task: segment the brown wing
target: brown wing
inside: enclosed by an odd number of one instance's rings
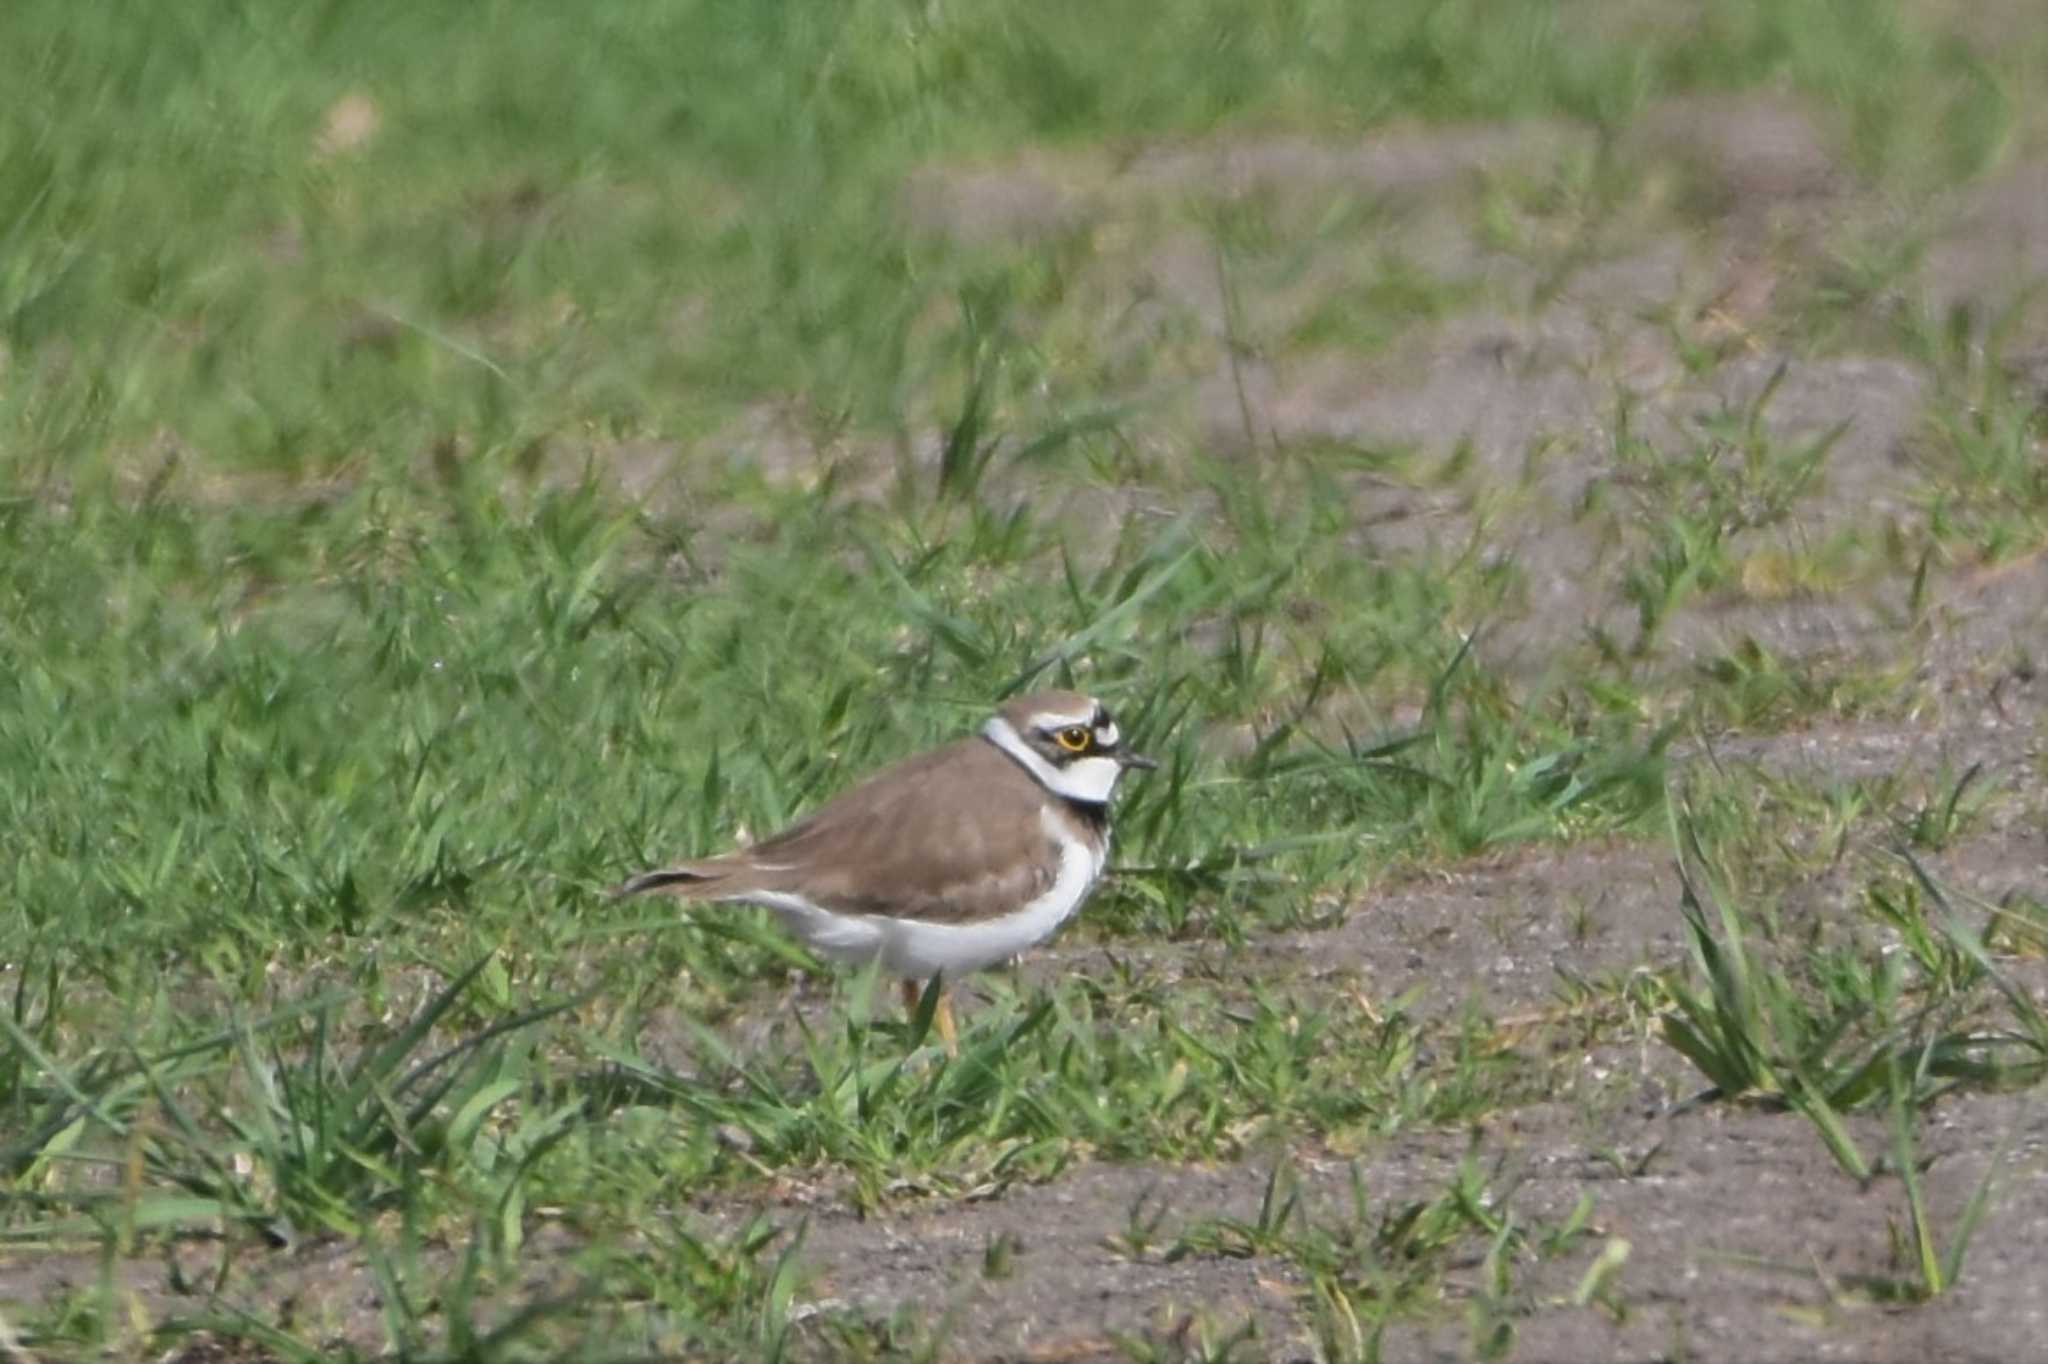
[[[910,758],[837,796],[794,825],[750,848],[643,874],[621,885],[619,894],[661,889],[695,900],[743,900],[760,893],[796,894],[837,913],[908,918],[938,923],[968,923],[1008,913],[1050,888],[1057,875],[1062,851],[1040,822],[1043,793],[1032,778],[986,740],[974,737]]]
[[[638,874],[615,887],[612,894],[622,896],[661,890],[689,899],[737,899],[751,892],[783,888],[792,873],[808,870],[823,850],[838,850],[837,829],[867,825],[861,814],[870,799],[891,804],[893,795],[926,785],[932,770],[949,750],[944,747],[911,757],[868,778],[836,796],[802,819],[755,845]]]
[[[794,826],[739,855],[747,867],[747,889],[796,893],[833,912],[908,918],[937,923],[971,923],[1012,911],[1051,887],[1059,869],[1061,848],[1040,822],[1043,794],[1032,778],[986,741],[976,736],[910,759],[831,801]]]

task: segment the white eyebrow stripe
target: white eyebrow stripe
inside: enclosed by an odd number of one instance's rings
[[[1087,726],[1092,723],[1093,711],[1080,715],[1051,712],[1042,712],[1034,715],[1029,722],[1029,727],[1036,730],[1054,729],[1072,726]]]

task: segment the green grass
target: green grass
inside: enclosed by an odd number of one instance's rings
[[[1891,302],[1920,257],[1910,232],[1838,247],[1770,333],[1804,356],[1869,343],[1930,375],[1929,413],[1910,438],[1919,516],[1806,530],[1837,436],[1779,437],[1764,395],[1653,442],[1618,398],[1599,437],[1613,478],[1577,506],[1542,509],[1535,479],[1496,481],[1469,449],[1276,435],[1262,373],[1286,362],[1373,361],[1460,318],[1534,314],[1582,267],[1719,209],[1628,142],[1637,115],[1672,95],[1778,90],[1809,100],[1850,167],[1901,205],[1928,204],[2033,136],[2023,84],[2038,37],[1987,54],[1881,6],[1728,4],[1697,23],[1610,33],[1572,7],[1537,3],[896,5],[618,4],[73,6],[30,0],[0,19],[0,514],[0,1184],[0,1257],[87,1269],[25,1303],[0,1273],[0,1323],[49,1356],[151,1357],[205,1329],[290,1360],[349,1352],[470,1361],[589,1354],[906,1359],[943,1353],[946,1321],[809,1302],[797,1219],[699,1216],[691,1202],[800,1186],[870,1214],[1056,1180],[1083,1163],[1237,1163],[1296,1148],[1366,1164],[1391,1137],[1487,1122],[1553,1092],[1561,1065],[1453,981],[1373,1002],[1373,983],[1217,972],[1245,945],[1339,926],[1369,892],[1529,853],[1663,837],[1674,746],[1910,709],[1931,579],[2023,566],[2048,543],[2041,409],[2002,364],[2029,316],[1931,318]],[[2003,795],[1967,770],[1809,788],[1754,770],[1710,780],[1691,768],[1690,967],[1563,984],[1541,1027],[1596,1046],[1662,1015],[1662,1036],[1726,1098],[1791,1106],[1860,1181],[1901,1172],[1914,1300],[1952,1287],[1988,1195],[1944,1229],[1910,1176],[1920,1113],[1950,1091],[2032,1082],[2048,1032],[1999,964],[2048,940],[2036,905],[1967,924],[1930,877],[1884,868],[1837,936],[1780,933],[1774,892],[1876,838],[1931,856],[1969,840]],[[626,871],[770,830],[879,764],[975,726],[996,699],[1043,681],[1095,690],[1163,766],[1120,801],[1115,876],[1061,943],[1089,949],[1056,981],[991,977],[954,1057],[750,912],[683,917],[600,894]],[[1373,1358],[1390,1323],[1463,1317],[1476,1358],[1513,1353],[1523,1268],[1592,1249],[1585,1211],[1552,1226],[1514,1216],[1473,1162],[1437,1197],[1334,1213],[1299,1206],[1279,1165],[1258,1220],[1133,1218],[1132,1255],[1262,1256],[1285,1266],[1324,1358]],[[1487,172],[1444,191],[1485,249],[1534,273],[1526,292],[1412,259],[1391,194],[1344,185],[1233,199],[1197,184],[1122,187],[1118,171],[1151,148],[1314,141],[1489,120],[1550,120],[1581,137],[1558,163]],[[1801,657],[1762,639],[1691,658],[1666,647],[1687,612],[1864,590],[1900,591],[1894,658]],[[1085,207],[1050,229],[955,240],[918,217],[914,179],[1029,163]],[[1595,568],[1634,636],[1568,621],[1519,654],[1503,651],[1550,572],[1516,537],[1543,517],[1602,546]],[[219,1304],[320,1245],[338,1245],[383,1303],[374,1323],[221,1315]],[[1134,1357],[1227,1357],[1264,1343],[1226,1321],[1123,1344]],[[1359,508],[1376,493],[1449,506],[1443,533],[1396,541]],[[1626,1242],[1589,1266],[1575,1306],[1624,1311]],[[1709,375],[1735,351],[1680,335],[1687,370]],[[1842,1125],[1859,1108],[1889,1115],[1889,1154]],[[1203,418],[1201,385],[1230,377],[1229,420]],[[1209,261],[1196,288],[1173,274],[1183,248]]]
[[[1650,740],[1561,706],[1526,708],[1435,617],[1458,576],[1359,564],[1299,514],[1246,505],[1240,532],[1170,521],[1085,569],[1035,517],[930,502],[898,514],[793,497],[765,541],[733,545],[714,578],[661,555],[672,524],[623,518],[595,493],[476,494],[425,512],[381,487],[302,511],[201,512],[175,502],[11,508],[10,642],[24,662],[6,681],[4,803],[22,855],[4,929],[18,967],[0,1101],[8,1129],[9,1241],[22,1248],[141,1250],[162,1237],[223,1236],[238,1252],[338,1235],[383,1256],[396,1217],[432,1242],[465,1234],[499,1285],[542,1227],[596,1240],[660,1214],[678,1188],[744,1187],[768,1177],[842,1182],[862,1206],[1053,1177],[1078,1160],[1228,1160],[1267,1140],[1304,1136],[1358,1150],[1407,1125],[1460,1121],[1511,1097],[1510,1059],[1483,1032],[1420,1052],[1411,1020],[1222,992],[1074,982],[1044,997],[996,998],[971,1017],[960,1060],[944,1063],[851,995],[814,1029],[781,1032],[763,1055],[729,1052],[720,1023],[765,1005],[780,978],[815,964],[751,913],[683,922],[599,895],[625,868],[774,825],[873,763],[971,724],[990,698],[1028,676],[1071,677],[1113,697],[1135,739],[1168,761],[1123,807],[1120,881],[1100,899],[1085,934],[1107,944],[1246,939],[1329,919],[1317,895],[1396,867],[1522,842],[1634,827],[1662,800]],[[1403,732],[1347,737],[1322,707],[1368,694],[1414,697],[1417,721]],[[687,1074],[645,1061],[639,1038],[683,1016]],[[1318,632],[1295,623],[1296,603],[1336,597],[1380,603]],[[1259,737],[1239,759],[1218,760],[1201,730],[1240,714]],[[592,1290],[603,1303],[639,1300],[607,1260]],[[428,1328],[408,1318],[385,1329],[400,1344]],[[1220,669],[1202,636],[1232,639]]]
[[[29,93],[0,134],[0,229],[11,244],[0,286],[0,335],[11,356],[9,465],[46,477],[149,469],[175,450],[213,470],[403,468],[440,442],[508,458],[541,443],[579,459],[629,441],[702,438],[752,402],[795,399],[821,428],[924,424],[951,348],[941,316],[960,291],[994,275],[1032,303],[1027,337],[1085,336],[1083,354],[1038,350],[1004,379],[1005,405],[1045,392],[1059,405],[1099,401],[1100,297],[1085,285],[1090,257],[953,247],[905,231],[897,186],[914,165],[1233,129],[1356,130],[1397,120],[1565,117],[1620,130],[1652,95],[1788,82],[1836,108],[1858,159],[1873,172],[1947,182],[1982,168],[2014,123],[2001,68],[1901,22],[1871,22],[1858,6],[1722,5],[1708,24],[1602,36],[1568,7],[1394,0],[1367,8],[1310,2],[1251,13],[1217,2],[1179,8],[1170,24],[1138,3],[918,11],[880,0],[779,13],[736,1],[615,7],[597,19],[512,0],[492,6],[484,33],[464,6],[198,4],[143,24],[121,7],[15,6],[6,24],[8,86]],[[374,131],[337,143],[325,121],[351,95],[374,109]]]
[[[1477,1160],[1468,1156],[1440,1192],[1423,1199],[1375,1201],[1357,1165],[1351,1167],[1344,1213],[1325,1220],[1306,1213],[1298,1175],[1282,1162],[1272,1166],[1259,1207],[1252,1218],[1199,1218],[1164,1239],[1160,1225],[1167,1210],[1133,1209],[1134,1233],[1120,1249],[1169,1264],[1190,1256],[1276,1259],[1305,1281],[1313,1339],[1320,1358],[1347,1361],[1378,1358],[1389,1322],[1441,1310],[1446,1299],[1464,1298],[1470,1351],[1479,1359],[1507,1358],[1515,1339],[1514,1317],[1527,1309],[1514,1288],[1513,1266],[1550,1260],[1572,1250],[1588,1235],[1589,1197],[1554,1224],[1517,1218],[1512,1182],[1499,1188]],[[1255,1356],[1256,1322],[1228,1326],[1198,1319],[1179,1323],[1173,1338],[1127,1337],[1119,1342],[1126,1356],[1141,1364],[1170,1359],[1223,1359]],[[1450,1264],[1479,1258],[1480,1280],[1475,1287],[1448,1283]],[[1185,1351],[1192,1332],[1197,1349]]]
[[[1881,1179],[1897,1182],[1905,1231],[1896,1274],[1865,1277],[1850,1288],[1872,1300],[1917,1302],[1935,1299],[1955,1286],[2003,1166],[2005,1143],[1987,1166],[1951,1225],[1942,1225],[1925,1197],[1919,1132],[1937,1100],[1966,1086],[2021,1087],[2038,1083],[2048,1058],[2048,1030],[2032,997],[2006,979],[1984,946],[1984,934],[1903,846],[1897,856],[1909,873],[1873,878],[1863,896],[1869,920],[1882,925],[1895,951],[1860,933],[1791,951],[1765,915],[1745,907],[1708,878],[1716,877],[1694,826],[1675,830],[1681,856],[1699,870],[1686,878],[1684,911],[1692,953],[1691,970],[1669,983],[1672,1007],[1662,1016],[1663,1037],[1712,1083],[1695,1099],[1781,1106],[1804,1116],[1848,1180],[1866,1190]],[[1886,1114],[1890,1149],[1871,1150],[1845,1119],[1859,1108]]]

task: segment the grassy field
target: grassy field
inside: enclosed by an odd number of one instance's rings
[[[1700,1359],[2017,1357],[2043,1206],[2034,1089],[2048,1065],[2048,773],[2038,669],[2048,547],[2048,33],[2018,5],[1578,3],[626,3],[77,5],[19,0],[0,21],[0,847],[0,1359],[128,1359]],[[825,971],[762,916],[604,899],[622,873],[769,831],[873,767],[963,729],[1034,682],[1096,691],[1163,766],[1119,802],[1116,874],[1052,948],[965,991],[957,1059],[892,1010],[888,982]]]

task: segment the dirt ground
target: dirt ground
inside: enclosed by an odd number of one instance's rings
[[[1277,212],[1310,212],[1339,193],[1371,201],[1385,217],[1386,246],[1475,288],[1482,305],[1401,337],[1372,358],[1308,351],[1230,361],[1229,328],[1278,333],[1346,264],[1320,261],[1273,288],[1239,280],[1242,316],[1231,321],[1208,249],[1170,234],[1106,268],[1143,280],[1151,306],[1207,328],[1218,360],[1176,419],[1216,446],[1256,441],[1318,439],[1471,453],[1458,481],[1423,489],[1360,478],[1352,491],[1364,551],[1389,557],[1464,540],[1493,491],[1515,494],[1487,511],[1488,534],[1525,569],[1527,598],[1486,647],[1531,658],[1596,624],[1626,635],[1634,612],[1619,595],[1608,533],[1577,509],[1616,469],[1610,434],[1618,394],[1650,440],[1669,439],[1700,411],[1746,403],[1784,369],[1764,418],[1778,435],[1813,435],[1848,422],[1800,519],[1813,538],[1841,520],[1917,516],[1915,446],[1934,375],[1901,355],[1838,344],[1818,359],[1791,348],[1786,324],[1846,227],[1887,210],[1843,165],[1828,132],[1796,104],[1697,100],[1655,111],[1624,155],[1714,208],[1682,229],[1652,220],[1595,257],[1545,269],[1488,245],[1472,226],[1474,183],[1488,174],[1583,152],[1582,136],[1556,128],[1400,129],[1349,147],[1287,141],[1165,148],[1113,162],[1035,158],[1012,166],[932,167],[905,189],[905,212],[921,230],[988,242],[1102,230],[1187,196],[1269,195]],[[1932,1204],[1951,1222],[1999,1149],[2006,1165],[1958,1289],[1927,1306],[1879,1306],[1855,1285],[1890,1274],[1903,1205],[1889,1181],[1857,1193],[1798,1115],[1683,1101],[1700,1082],[1666,1047],[1589,1049],[1550,1098],[1482,1128],[1395,1137],[1358,1165],[1375,1208],[1435,1192],[1468,1154],[1510,1183],[1519,1217],[1556,1220],[1590,1193],[1593,1234],[1516,1283],[1514,1360],[1535,1364],[1587,1361],[2016,1361],[2048,1352],[2048,1302],[2038,1290],[2048,1222],[2048,1120],[2031,1094],[1944,1099],[1929,1135]],[[1196,1321],[1259,1323],[1245,1358],[1311,1359],[1300,1283],[1288,1263],[1262,1256],[1134,1254],[1114,1247],[1140,1197],[1166,1212],[1162,1236],[1198,1218],[1253,1215],[1275,1160],[1300,1177],[1306,1217],[1343,1217],[1350,1206],[1350,1163],[1307,1143],[1215,1169],[1086,1165],[1049,1184],[864,1217],[844,1206],[720,1205],[713,1217],[807,1218],[808,1301],[949,1321],[944,1358],[1025,1361],[1121,1360],[1116,1332],[1192,1351]],[[2043,683],[2029,657],[2048,634],[2048,563],[1944,577],[1923,629],[1902,633],[1892,591],[1693,607],[1670,625],[1663,661],[1677,669],[1750,636],[1789,656],[1849,655],[1895,661],[1928,699],[1911,718],[1726,742],[1679,759],[1830,776],[1958,771],[1982,761],[2010,812],[1932,860],[1935,872],[1972,895],[2048,894]],[[1684,952],[1669,850],[1655,844],[1603,843],[1486,859],[1370,891],[1339,926],[1245,946],[1158,946],[1145,955],[1150,968],[1290,974],[1302,991],[1390,998],[1419,986],[1421,1017],[1443,1019],[1472,999],[1503,1020],[1554,1002],[1561,981],[1673,965]],[[1907,289],[1929,308],[1997,307],[2019,280],[2048,274],[2048,164],[2018,164],[1929,211],[1933,234]],[[1391,1334],[1383,1357],[1396,1361],[1466,1360],[1474,1345],[1455,1303],[1436,1326]],[[2006,343],[2015,380],[2048,395],[2048,322],[2038,307]],[[1590,1259],[1615,1238],[1629,1246],[1618,1280],[1626,1314],[1572,1301]],[[1076,944],[1035,956],[1026,975],[1096,969],[1100,949]],[[1704,374],[1684,362],[1673,332],[1689,332],[1723,353]],[[1823,915],[1842,888],[1822,877],[1787,900]],[[341,1272],[342,1293],[375,1299],[358,1270],[304,1261],[294,1274]],[[983,1277],[984,1248],[1001,1237],[1015,1243],[1008,1277]]]
[[[1554,1221],[1590,1193],[1597,1236],[1519,1289],[1516,1361],[2002,1361],[2036,1357],[2047,1308],[2037,1293],[2042,1217],[2048,1214],[2048,1118],[2032,1095],[1968,1095],[1943,1101],[1929,1137],[1928,1190],[1942,1217],[1954,1217],[2002,1149],[1996,1209],[1973,1244],[1963,1285],[1934,1305],[1889,1308],[1861,1300],[1858,1283],[1899,1273],[1892,1249],[1904,1206],[1884,1182],[1856,1192],[1800,1116],[1686,1102],[1701,1080],[1661,1044],[1589,1049],[1552,1097],[1478,1130],[1397,1137],[1359,1166],[1376,1209],[1436,1192],[1468,1155],[1515,1186],[1517,1216]],[[807,1244],[824,1294],[882,1315],[907,1303],[952,1314],[951,1346],[961,1357],[1008,1360],[1124,1359],[1112,1333],[1174,1341],[1200,1313],[1217,1322],[1259,1321],[1252,1358],[1313,1359],[1290,1267],[1268,1258],[1130,1256],[1116,1248],[1137,1199],[1167,1211],[1163,1241],[1181,1218],[1254,1217],[1275,1160],[1300,1173],[1308,1217],[1350,1215],[1349,1162],[1303,1145],[1222,1169],[1091,1166],[1053,1184],[876,1220],[814,1209]],[[1294,978],[1297,992],[1364,990],[1384,999],[1421,986],[1425,1013],[1475,999],[1502,1020],[1554,999],[1559,981],[1672,963],[1682,956],[1676,875],[1663,849],[1621,844],[1515,856],[1376,894],[1340,927],[1256,944],[1239,970]],[[1721,760],[1842,773],[1987,762],[2036,799],[2044,793],[2040,723],[2011,723],[1986,710],[1922,729],[1852,728],[1759,741]],[[1933,868],[1951,884],[1987,899],[2048,886],[2048,836],[2037,813],[1950,849]],[[1609,1237],[1627,1241],[1625,1317],[1570,1302],[1574,1284]],[[1471,1359],[1472,1340],[1455,1311],[1439,1329],[1398,1331],[1383,1342],[1387,1360]],[[1001,1237],[1018,1244],[1009,1278],[982,1279],[982,1248]],[[1045,954],[1031,972],[1087,971],[1086,951]],[[1805,909],[1824,914],[1840,887],[1816,881]],[[1864,1144],[1883,1149],[1882,1123],[1857,1123]],[[1569,926],[1590,910],[1591,933]]]
[[[1627,632],[1607,531],[1576,510],[1617,470],[1611,419],[1625,396],[1637,431],[1667,449],[1700,414],[1749,405],[1777,378],[1762,420],[1776,437],[1808,440],[1843,423],[1820,486],[1800,505],[1802,534],[1923,514],[1916,449],[1935,375],[1906,357],[1846,340],[1816,359],[1793,350],[1797,313],[1845,233],[1890,211],[1843,163],[1817,119],[1786,101],[1701,99],[1654,109],[1622,156],[1645,176],[1670,176],[1710,212],[1680,229],[1652,216],[1597,256],[1547,269],[1487,246],[1473,227],[1472,186],[1485,176],[1584,152],[1571,131],[1545,127],[1396,130],[1349,147],[1288,140],[1160,149],[1114,163],[1034,158],[1009,166],[930,169],[907,188],[905,210],[922,229],[977,241],[1027,242],[1061,232],[1102,231],[1174,198],[1260,196],[1270,213],[1313,213],[1340,195],[1370,200],[1384,217],[1385,249],[1472,284],[1482,305],[1401,337],[1375,357],[1219,344],[1186,417],[1213,446],[1312,439],[1470,454],[1461,478],[1426,490],[1362,477],[1353,491],[1363,550],[1388,557],[1465,540],[1484,506],[1487,533],[1528,575],[1525,608],[1486,647],[1535,662],[1591,625]],[[1516,1361],[2003,1361],[2040,1357],[2048,1310],[2037,1290],[2048,1197],[2048,1122],[2031,1096],[1965,1095],[1940,1104],[1927,1179],[1934,1207],[1953,1218],[2000,1149],[2006,1164],[1960,1287],[1931,1306],[1882,1307],[1855,1286],[1894,1273],[1903,1204],[1883,1182],[1857,1193],[1800,1116],[1683,1101],[1700,1083],[1666,1047],[1589,1050],[1560,1092],[1483,1129],[1396,1138],[1359,1167],[1376,1207],[1438,1190],[1462,1157],[1520,1178],[1514,1207],[1553,1220],[1591,1193],[1597,1236],[1517,1290]],[[1260,1324],[1243,1358],[1311,1359],[1299,1282],[1271,1257],[1133,1255],[1115,1248],[1138,1199],[1176,1219],[1253,1215],[1276,1159],[1300,1174],[1309,1217],[1345,1215],[1350,1164],[1308,1145],[1217,1169],[1091,1165],[1047,1185],[877,1217],[812,1207],[806,1248],[820,1300],[949,1320],[948,1357],[1025,1361],[1125,1359],[1116,1334],[1149,1339],[1167,1358],[1193,1357],[1196,1319]],[[1663,659],[1677,669],[1752,637],[1784,655],[1889,662],[1928,698],[1909,719],[1731,741],[1680,759],[1824,778],[1962,771],[1979,762],[2009,795],[2008,814],[1934,860],[1936,874],[1985,899],[2048,890],[2043,703],[2030,642],[2048,637],[2048,562],[1944,578],[1921,630],[1902,632],[1896,591],[1696,605],[1670,624]],[[1667,966],[1683,957],[1676,878],[1664,847],[1607,844],[1494,858],[1371,892],[1339,927],[1245,946],[1154,949],[1151,968],[1289,976],[1301,991],[1391,998],[1419,986],[1424,1014],[1447,1015],[1470,999],[1505,1020],[1554,1000],[1561,980]],[[2022,280],[2048,273],[2048,165],[2013,165],[1928,213],[1928,247],[1894,305],[1995,314]],[[1233,320],[1210,247],[1168,234],[1121,263],[1160,311],[1191,316],[1219,342],[1233,329],[1274,336],[1347,268],[1317,260],[1270,289],[1240,278]],[[1627,1241],[1624,1315],[1572,1301],[1573,1287],[1608,1237]],[[1439,1327],[1390,1335],[1387,1360],[1471,1359],[1474,1341],[1455,1309]],[[2048,396],[2048,318],[2037,307],[2005,339],[2013,379]],[[1091,970],[1088,947],[1040,953],[1025,974]],[[1845,890],[1823,876],[1787,902],[1824,915]],[[1017,1246],[1007,1278],[982,1277],[983,1248],[1002,1238]],[[1673,338],[1687,332],[1717,350],[1715,364],[1688,363]]]
[[[1547,301],[1460,315],[1399,342],[1372,363],[1309,355],[1220,370],[1201,385],[1200,422],[1209,440],[1245,439],[1245,407],[1275,438],[1328,438],[1442,451],[1469,442],[1467,479],[1431,492],[1361,481],[1355,508],[1376,554],[1463,541],[1489,488],[1520,493],[1486,528],[1531,576],[1525,614],[1490,645],[1534,658],[1591,625],[1626,630],[1626,614],[1596,531],[1572,509],[1616,469],[1609,438],[1618,392],[1633,397],[1636,429],[1663,443],[1699,412],[1748,403],[1783,369],[1764,418],[1776,434],[1804,439],[1844,422],[1820,491],[1799,513],[1810,538],[1842,520],[1915,516],[1915,443],[1933,376],[1895,353],[1793,357],[1777,338],[1843,225],[1879,212],[1799,106],[1769,100],[1687,100],[1647,116],[1630,157],[1685,165],[1719,212],[1684,232],[1658,227],[1549,283]],[[2015,1360],[2042,1357],[2048,1119],[2031,1096],[1961,1096],[1940,1107],[1928,1178],[1934,1203],[1954,1213],[2003,1144],[2007,1166],[1960,1288],[1934,1305],[1898,1310],[1862,1302],[1842,1285],[1888,1273],[1902,1205],[1878,1188],[1853,1193],[1802,1117],[1680,1102],[1698,1081],[1664,1050],[1583,1056],[1583,1084],[1482,1131],[1396,1139],[1363,1164],[1373,1198],[1396,1200],[1438,1187],[1466,1150],[1525,1177],[1515,1205],[1551,1218],[1591,1191],[1598,1233],[1628,1241],[1625,1319],[1568,1298],[1599,1238],[1524,1300],[1512,1359],[1559,1364],[1581,1360]],[[1180,1213],[1250,1217],[1275,1155],[1226,1169],[1088,1168],[1054,1185],[872,1223],[823,1216],[810,1234],[823,1285],[871,1305],[949,1305],[958,1351],[992,1361],[1117,1359],[1112,1330],[1173,1340],[1192,1312],[1263,1323],[1250,1358],[1311,1358],[1297,1291],[1283,1263],[1208,1257],[1161,1264],[1108,1250],[1141,1193]],[[2014,814],[1939,859],[1937,874],[1986,899],[2048,890],[2048,825],[2044,825],[2044,697],[2029,642],[2048,638],[2048,562],[1946,581],[1926,630],[1901,644],[1896,606],[1881,594],[1693,608],[1671,627],[1668,658],[1677,669],[1750,636],[1792,656],[1849,655],[1894,661],[1937,698],[1911,725],[1855,725],[1730,743],[1682,759],[1833,778],[1964,770],[1980,761],[2015,795]],[[1595,846],[1492,860],[1369,895],[1338,929],[1252,945],[1262,970],[1285,957],[1305,992],[1358,987],[1384,998],[1418,986],[1442,1009],[1476,998],[1498,1019],[1541,1005],[1562,981],[1680,961],[1676,877],[1662,848]],[[1314,199],[1319,188],[1402,198],[1391,228],[1401,250],[1476,277],[1488,298],[1538,298],[1529,266],[1480,247],[1455,207],[1460,185],[1499,164],[1570,153],[1567,132],[1521,128],[1392,134],[1357,148],[1268,143],[1163,153],[1064,201],[1042,167],[1025,172],[1034,194],[989,172],[921,183],[917,202],[956,231],[1030,231],[1171,185]],[[1914,285],[1928,309],[1996,311],[2019,281],[2048,272],[2048,167],[2012,166],[1942,208]],[[1208,263],[1164,254],[1154,272],[1218,329],[1226,319]],[[1388,1360],[1473,1359],[1473,1340],[1455,1314],[1449,1325],[1384,1340]],[[2008,342],[2013,378],[2048,395],[2048,334],[2038,308]],[[1349,1204],[1344,1165],[1308,1148],[1284,1153],[1329,1215]],[[1730,349],[1704,378],[1684,366],[1661,319],[1687,317]],[[978,1251],[1001,1234],[1022,1244],[1012,1279],[981,1283]],[[1842,889],[1819,880],[1791,900],[1825,914]],[[1301,305],[1279,292],[1242,304],[1253,321]],[[1053,953],[1041,971],[1086,969]],[[1601,1152],[1648,1156],[1638,1170]],[[1531,449],[1553,451],[1530,476]]]

